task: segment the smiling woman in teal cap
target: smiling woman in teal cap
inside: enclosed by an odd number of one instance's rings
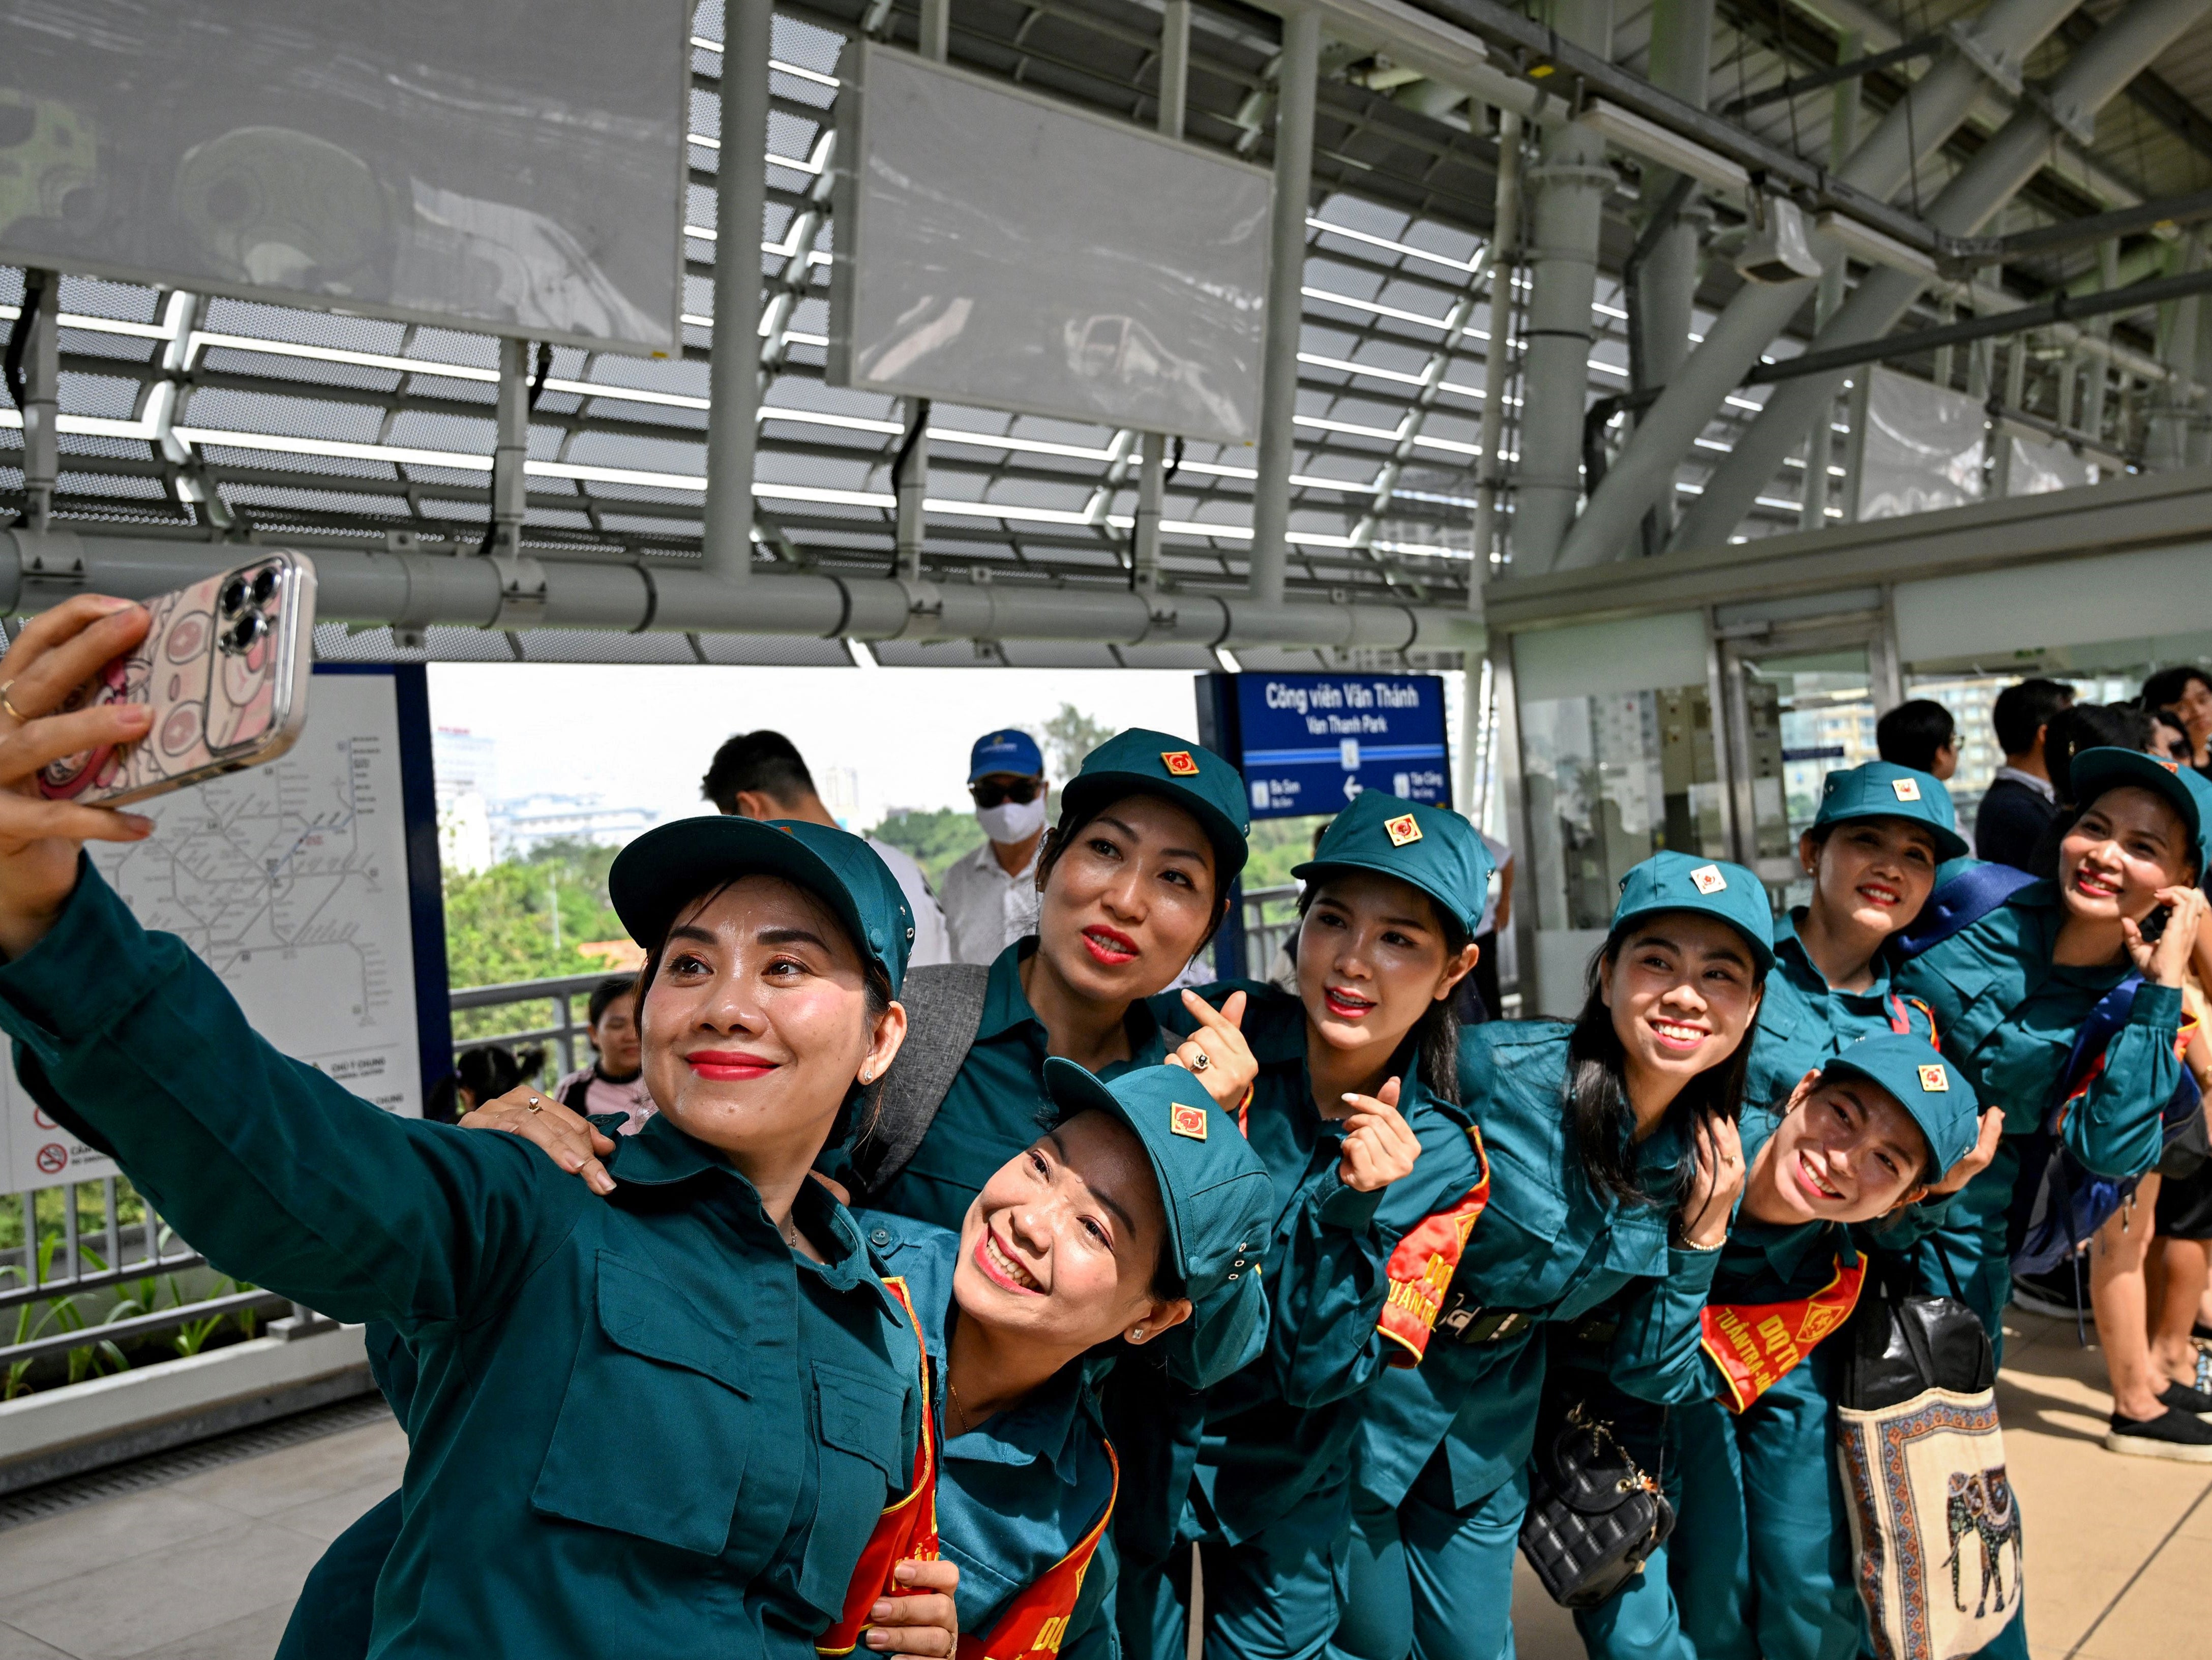
[[[1972,1083],[1984,1104],[2002,1110],[2004,1138],[1990,1165],[1948,1203],[1940,1229],[1923,1248],[1923,1278],[1933,1286],[1957,1280],[2002,1353],[2001,1312],[2010,1294],[2006,1219],[2022,1168],[2022,1149],[2063,1101],[2060,1142],[2088,1171],[2121,1180],[2152,1169],[2162,1152],[2161,1114],[2179,1081],[2180,988],[2201,915],[2212,787],[2191,770],[2134,751],[2107,747],[2081,751],[2069,763],[2070,792],[2081,806],[2061,836],[2057,880],[2035,880],[1966,860],[1947,868],[1931,911],[1940,921],[1908,934],[1896,984],[1932,1006],[1947,1055]],[[2103,1007],[2101,1065],[2069,1067],[2078,1034]],[[2158,1434],[2167,1408],[2148,1420],[2116,1413],[2114,1434]],[[2162,911],[2163,932],[2145,926]]]
[[[143,818],[40,801],[32,781],[46,760],[143,732],[145,709],[123,704],[38,719],[145,631],[142,608],[86,598],[33,619],[0,664],[21,714],[0,770],[0,1025],[18,1042],[19,1073],[35,1098],[99,1131],[141,1192],[224,1270],[349,1321],[388,1320],[411,1344],[419,1371],[403,1527],[376,1599],[375,1640],[395,1651],[456,1657],[710,1651],[811,1660],[815,1634],[840,1611],[864,1541],[912,1472],[921,1415],[913,1326],[872,1270],[854,1221],[806,1172],[866,1082],[896,1054],[905,1023],[895,1000],[912,926],[895,882],[863,842],[833,829],[693,820],[643,836],[617,860],[609,886],[623,922],[648,948],[641,1008],[645,1073],[660,1111],[614,1156],[623,1186],[608,1204],[514,1140],[388,1115],[260,1039],[216,977],[173,937],[146,933],[82,854],[82,838],[137,839]],[[607,1436],[610,1401],[651,1432]]]
[[[1867,1269],[1854,1234],[1913,1203],[1976,1144],[1978,1104],[1966,1079],[1919,1035],[1881,1032],[1844,1047],[1777,1106],[1746,1108],[1741,1132],[1747,1171],[1741,1206],[1714,1278],[1699,1348],[1684,1356],[1686,1395],[1668,1413],[1663,1468],[1677,1523],[1673,1535],[1617,1596],[1575,1618],[1593,1660],[1845,1660],[1858,1653],[1862,1625],[1845,1501],[1832,1451],[1834,1382],[1841,1346],[1828,1341],[1850,1316]],[[1765,1339],[1777,1321],[1791,1340],[1778,1347]]]
[[[1297,876],[1305,883],[1296,940],[1297,994],[1252,985],[1243,1028],[1260,1068],[1243,1127],[1275,1183],[1263,1276],[1271,1307],[1268,1348],[1260,1359],[1201,1394],[1162,1387],[1128,1416],[1176,1424],[1186,1457],[1149,1463],[1145,1491],[1130,1495],[1176,1547],[1128,1577],[1122,1607],[1123,1645],[1134,1656],[1175,1660],[1185,1651],[1191,1543],[1201,1548],[1207,1651],[1245,1657],[1317,1655],[1334,1628],[1349,1548],[1349,1471],[1359,1393],[1391,1357],[1412,1363],[1429,1329],[1412,1310],[1431,1253],[1401,1266],[1399,1247],[1433,1214],[1468,1204],[1485,1174],[1466,1116],[1456,1110],[1456,1031],[1449,998],[1474,961],[1474,927],[1483,909],[1491,866],[1479,836],[1456,814],[1368,791],[1335,818]],[[1389,1305],[1405,1314],[1405,1332],[1378,1327]]]
[[[1631,869],[1577,1020],[1495,1023],[1469,1029],[1460,1040],[1459,1086],[1490,1162],[1488,1206],[1467,1238],[1432,1337],[1418,1368],[1386,1371],[1366,1391],[1355,1460],[1352,1568],[1334,1648],[1363,1660],[1493,1660],[1506,1651],[1516,1535],[1528,1499],[1527,1468],[1544,1380],[1546,1345],[1530,1339],[1544,1323],[1578,1323],[1618,1298],[1620,1315],[1603,1364],[1628,1393],[1663,1402],[1679,1392],[1744,1169],[1735,1122],[1741,1104],[1748,1035],[1773,956],[1765,891],[1748,870],[1668,851]]]

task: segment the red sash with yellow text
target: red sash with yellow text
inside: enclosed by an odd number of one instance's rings
[[[860,1554],[849,1583],[842,1617],[817,1639],[817,1652],[823,1656],[843,1656],[855,1650],[873,1605],[880,1597],[915,1594],[894,1582],[893,1572],[901,1560],[934,1560],[939,1555],[935,1496],[936,1453],[928,1362],[920,1323],[904,1278],[887,1275],[882,1281],[904,1310],[916,1340],[922,1393],[920,1438],[910,1485],[905,1494],[884,1510]]]
[[[1480,1171],[1478,1181],[1455,1206],[1426,1217],[1402,1237],[1387,1265],[1388,1297],[1377,1324],[1380,1334],[1397,1347],[1385,1348],[1386,1364],[1407,1369],[1419,1365],[1472,1230],[1487,1204],[1492,1172],[1479,1130],[1470,1126],[1468,1134]]]
[[[1106,1508],[1087,1533],[1066,1556],[1012,1598],[988,1633],[980,1638],[963,1632],[958,1639],[957,1660],[1048,1660],[1059,1652],[1079,1598],[1084,1578],[1112,1515],[1119,1482],[1118,1458],[1109,1442],[1106,1449],[1113,1470],[1113,1485]]]
[[[1723,1402],[1741,1414],[1804,1359],[1812,1349],[1850,1317],[1858,1298],[1866,1269],[1863,1257],[1846,1266],[1838,1256],[1834,1276],[1823,1290],[1805,1299],[1754,1305],[1711,1304],[1703,1311],[1702,1347],[1723,1376]]]

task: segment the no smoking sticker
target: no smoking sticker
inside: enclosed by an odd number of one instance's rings
[[[52,1175],[60,1173],[69,1164],[69,1152],[65,1147],[58,1143],[49,1143],[40,1146],[35,1156],[36,1167],[43,1174]]]

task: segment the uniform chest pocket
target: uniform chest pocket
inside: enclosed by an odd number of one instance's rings
[[[599,1253],[593,1316],[581,1337],[560,1414],[531,1499],[539,1511],[705,1555],[720,1555],[727,1543],[750,1439],[760,1431],[746,1387],[747,1347],[710,1323],[675,1289],[647,1269],[609,1251]]]
[[[906,1491],[914,1472],[903,1429],[904,1395],[880,1380],[820,1360],[812,1367],[819,1467],[817,1508],[805,1549],[799,1590],[803,1598],[831,1619],[840,1614],[860,1552],[890,1499]]]

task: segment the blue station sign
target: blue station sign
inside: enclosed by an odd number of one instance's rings
[[[1451,787],[1443,680],[1437,675],[1250,673],[1206,675],[1200,688],[1202,738],[1238,766],[1246,781],[1254,818],[1334,813],[1363,790],[1376,789],[1420,803],[1449,806]]]

